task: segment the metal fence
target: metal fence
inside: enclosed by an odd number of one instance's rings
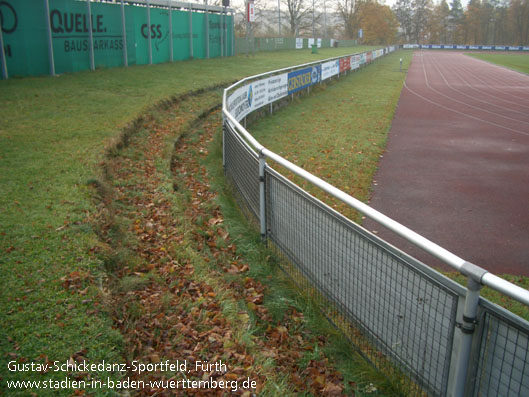
[[[483,395],[498,396],[529,395],[529,322],[479,297],[479,289],[483,283],[529,305],[529,292],[504,281],[448,252],[312,175],[265,148],[255,140],[228,110],[228,96],[250,81],[259,83],[267,78],[308,68],[306,64],[293,68],[276,71],[246,79],[226,89],[223,106],[224,123],[223,134],[225,174],[234,186],[241,203],[260,224],[263,237],[284,261],[283,267],[295,280],[313,290],[332,320],[351,331],[346,333],[372,363],[384,371],[390,369],[405,380],[408,394],[442,396]],[[468,288],[463,287],[377,237],[311,195],[268,165],[267,159],[302,177],[438,257],[468,276]],[[328,64],[328,59],[318,64]]]

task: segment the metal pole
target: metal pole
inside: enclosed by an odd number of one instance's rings
[[[8,78],[8,71],[7,67],[5,51],[4,46],[2,28],[2,21],[0,17],[0,56],[2,72],[2,78],[7,80]]]
[[[231,55],[233,56],[235,52],[234,43],[234,13],[232,8],[231,15],[231,28],[232,26],[231,35]]]
[[[278,34],[280,38],[281,36],[281,25],[280,8],[280,0],[278,0]]]
[[[49,0],[44,0],[45,8],[46,16],[45,14],[46,20],[47,35],[48,47],[49,63],[50,75],[55,77],[54,55],[53,47],[53,43],[51,29],[49,5]]]
[[[125,1],[121,0],[121,7],[122,27],[122,34],[124,43],[123,46],[123,50],[124,66],[127,67],[128,65],[127,41],[126,30],[126,22],[125,13],[124,2]]]
[[[249,10],[248,7],[248,2],[244,3],[246,4],[246,54],[247,58],[249,56],[250,40],[250,24],[248,14]]]
[[[209,29],[209,20],[208,5],[207,0],[205,2],[205,8],[206,28],[206,38],[205,36],[206,44],[206,57],[208,60],[210,56]]]
[[[252,52],[252,56],[255,56],[255,41],[253,31],[253,25],[250,21],[250,30],[251,40]]]
[[[90,0],[87,0],[87,11],[89,36],[90,46],[89,50],[90,58],[90,68],[93,72],[95,69],[94,49],[93,40],[93,33],[92,29],[93,29],[92,25],[91,10]]]
[[[220,18],[220,56],[223,57],[224,55],[224,35],[223,22],[224,10],[224,6],[221,12]]]
[[[324,28],[323,37],[326,38],[327,38],[327,26],[326,9],[326,4],[325,0],[324,1]]]
[[[170,62],[173,62],[174,58],[173,55],[173,34],[172,15],[172,11],[171,0],[168,0],[169,14],[169,31],[170,55]]]
[[[223,30],[224,28],[225,47],[224,52],[225,56],[229,56],[228,53],[228,12],[227,7],[224,7],[224,23]]]
[[[192,21],[193,13],[193,5],[191,4],[189,4],[189,26],[190,46],[190,59],[193,59],[193,25]]]
[[[483,276],[487,273],[487,271],[469,262],[465,262],[459,271],[467,276],[467,290],[465,298],[462,319],[461,323],[456,323],[456,327],[460,329],[460,346],[455,365],[455,379],[452,385],[451,395],[455,397],[464,396],[469,366],[473,336],[476,328],[478,307]]]
[[[312,37],[315,38],[315,6],[315,0],[313,0],[313,4],[312,19]]]
[[[151,29],[150,10],[150,5],[149,0],[146,1],[147,5],[147,15],[148,43],[148,48],[149,64],[152,64],[152,44]]]
[[[226,144],[226,126],[225,124],[226,122],[224,114],[223,115],[223,119],[222,138],[222,163],[224,172],[225,172],[226,154],[226,148],[225,150]]]
[[[260,229],[261,239],[263,242],[266,241],[266,220],[265,185],[265,178],[266,158],[261,151],[259,154],[259,177],[260,207]]]

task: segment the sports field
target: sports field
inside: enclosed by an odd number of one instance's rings
[[[184,351],[190,357],[199,354],[211,360],[229,356],[233,379],[248,376],[257,379],[263,392],[290,395],[328,391],[369,394],[377,390],[390,395],[400,392],[385,380],[376,380],[357,360],[305,300],[280,288],[283,282],[269,253],[258,248],[259,237],[248,230],[223,187],[219,137],[220,119],[218,112],[221,88],[246,75],[366,49],[325,49],[316,55],[305,52],[262,53],[253,58],[240,57],[78,73],[52,78],[18,78],[0,82],[0,215],[1,221],[0,244],[2,279],[0,330],[1,393],[5,390],[5,380],[63,380],[63,374],[7,371],[8,361],[47,363],[71,359],[122,363],[135,359],[151,363],[183,357],[174,352]],[[306,104],[313,110],[319,108],[318,95],[341,99],[340,106],[330,106],[318,114],[318,126],[323,126],[338,112],[352,108],[351,117],[338,116],[332,123],[351,126],[362,131],[360,139],[335,141],[333,149],[309,150],[300,146],[297,161],[336,177],[347,176],[347,170],[338,171],[349,150],[355,153],[350,166],[362,166],[346,184],[368,197],[371,176],[377,166],[404,77],[395,54],[319,91],[265,120],[274,122],[289,114],[301,130],[300,119],[310,123],[310,112],[296,118],[295,111]],[[121,379],[114,370],[96,374]],[[347,83],[359,90],[350,94]],[[198,353],[190,353],[192,346],[199,346]],[[334,149],[344,152],[335,157]]]

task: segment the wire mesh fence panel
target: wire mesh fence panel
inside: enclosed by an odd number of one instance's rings
[[[393,248],[319,201],[273,170],[267,168],[267,217],[268,237],[315,287],[361,330],[372,345],[411,375],[422,386],[432,395],[445,395],[447,386],[458,296],[445,285],[421,270],[422,265]],[[373,355],[372,360],[377,365],[377,358]]]
[[[474,396],[529,396],[529,323],[515,316],[503,309],[484,301],[479,301],[484,313],[481,322],[482,334],[475,382]]]
[[[259,217],[259,164],[257,155],[238,135],[233,132],[227,123],[224,126],[224,151],[225,173],[236,188],[244,203],[257,220]]]
[[[259,156],[247,143],[262,148],[236,120],[251,115],[250,119],[262,116],[263,103],[281,107],[290,89],[286,79],[308,65],[297,65],[287,74],[285,70],[269,72],[268,76],[282,72],[282,77],[273,82],[263,75],[253,76],[264,87],[279,94],[264,96],[256,103],[246,91],[246,79],[226,89],[224,100],[224,161],[226,177],[233,183],[239,200],[253,220],[259,220],[262,203],[266,209],[265,222],[260,223],[262,235],[265,227],[268,245],[276,252],[283,270],[316,301],[324,313],[379,370],[389,376],[404,395],[481,395],[529,396],[529,322],[479,297],[479,291],[467,289],[377,237],[314,197],[265,164],[264,197],[260,195]],[[301,171],[279,155],[263,147],[261,154],[292,173],[373,218],[426,251],[455,267],[472,280],[496,289],[498,283],[476,278],[476,267],[436,245],[400,226],[396,228],[372,209],[362,211],[353,198],[333,189],[311,174]],[[392,48],[353,55],[357,66],[392,50]],[[499,290],[525,303],[528,298],[515,288],[507,292],[502,284]],[[226,107],[226,97],[240,118],[229,114]],[[476,326],[473,321],[479,301],[479,319]],[[353,65],[353,56],[348,56],[347,64]]]

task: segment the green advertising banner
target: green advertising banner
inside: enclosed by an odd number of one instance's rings
[[[55,0],[50,2],[50,20],[53,42],[53,50],[55,62],[56,74],[90,69],[90,49],[91,45],[89,33],[91,25],[93,44],[94,61],[96,67],[114,67],[123,65],[123,44],[120,9],[109,4],[91,3],[91,18],[89,18],[87,2],[64,0]]]
[[[2,35],[7,68],[10,76],[42,75],[51,73],[48,36],[51,37],[54,69],[56,74],[91,69],[91,53],[93,53],[94,67],[115,67],[124,65],[124,53],[126,48],[128,65],[152,63],[170,62],[172,44],[173,60],[185,60],[191,57],[200,58],[208,57],[206,46],[209,40],[209,57],[213,57],[231,55],[232,16],[212,13],[194,12],[165,8],[127,5],[90,2],[90,12],[87,1],[65,0],[49,0],[49,14],[46,10],[46,1],[24,0],[0,0],[0,18],[2,22]],[[122,11],[125,19],[126,39],[123,35]],[[206,37],[206,19],[208,20],[209,38]],[[224,47],[221,52],[221,41]],[[191,38],[193,47],[191,54]],[[48,32],[48,20],[50,28]]]
[[[199,41],[199,34],[190,31],[190,12],[174,11],[172,14],[172,24],[173,54],[173,60],[182,60],[189,59],[191,56],[190,46],[191,46],[190,37],[192,34],[193,44]]]
[[[50,73],[49,66],[47,44],[46,13],[43,1],[37,2],[26,0],[21,0],[11,1],[0,1],[0,13],[2,25],[2,34],[7,67],[10,76],[23,75],[37,75]]]

